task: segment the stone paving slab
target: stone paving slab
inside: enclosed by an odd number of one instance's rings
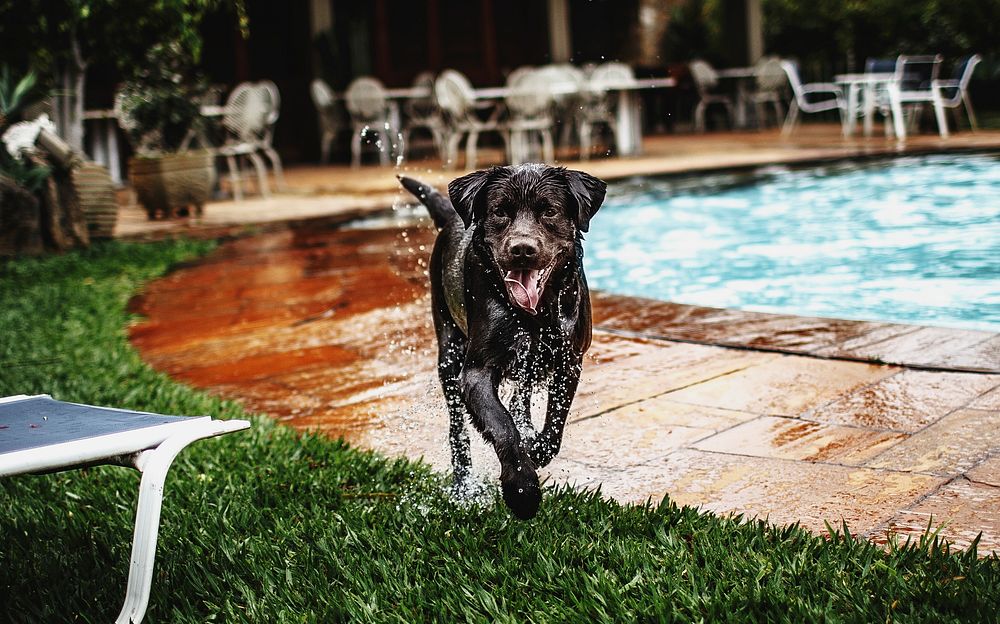
[[[810,411],[802,417],[820,422],[912,433],[920,430],[955,410],[977,400],[979,396],[1000,384],[1000,375],[990,375],[906,369]]]
[[[648,500],[659,502],[666,494],[677,504],[692,505],[721,514],[737,513],[766,519],[779,524],[798,522],[814,532],[825,532],[825,521],[837,527],[845,520],[854,533],[868,534],[885,528],[897,509],[905,508],[946,482],[940,477],[825,464],[820,464],[684,449],[658,460],[624,470],[620,465],[598,465],[580,462],[569,480],[580,486],[593,487],[600,485],[603,493],[624,502],[642,503]],[[621,472],[627,472],[627,478],[621,478]]]
[[[709,380],[692,387],[680,390],[671,394],[673,400],[686,403],[764,414],[794,416],[835,399],[857,388],[876,382],[898,370],[894,367],[829,360],[804,359],[793,356],[780,356],[768,362]]]
[[[811,462],[819,461],[858,466],[908,437],[904,434],[816,423],[793,418],[761,417],[692,445],[699,450]]]
[[[902,538],[910,537],[915,539],[930,527],[941,527],[941,535],[960,548],[966,548],[979,534],[983,534],[978,548],[980,553],[1000,552],[1000,540],[995,530],[1000,523],[1000,488],[971,482],[966,479],[959,478],[949,482],[927,497],[904,509],[889,521],[889,533]]]
[[[1000,410],[1000,385],[992,390],[981,395],[969,403],[969,408],[991,410]]]
[[[879,362],[935,369],[1000,373],[1000,338],[994,333],[983,331],[796,316],[694,306],[633,297],[625,298],[597,292],[594,296],[595,322],[599,327],[629,335],[644,336],[828,358]]]
[[[919,472],[954,477],[963,475],[984,460],[1000,452],[1000,436],[995,435],[1000,428],[1000,412],[993,411],[964,409],[945,416],[937,422],[882,453],[866,465],[908,472]]]
[[[670,499],[721,513],[744,513],[782,523],[798,521],[815,532],[846,519],[853,531],[881,540],[893,529],[907,535],[932,517],[945,525],[941,535],[967,543],[973,533],[985,532],[984,546],[999,547],[1000,449],[995,441],[1000,417],[1000,376],[820,357],[813,350],[873,348],[923,331],[917,327],[753,314],[597,295],[595,336],[560,454],[542,474],[551,481],[594,486],[624,502]],[[437,377],[425,273],[430,231],[311,229],[269,233],[225,244],[206,259],[152,283],[131,308],[145,317],[129,328],[133,344],[152,367],[300,428],[319,431],[386,454],[422,458],[437,469],[448,470],[447,419]],[[971,362],[989,362],[991,338],[977,341],[962,332],[937,335]],[[477,440],[473,453],[479,472],[492,481],[498,466],[488,447]],[[941,362],[957,354],[939,350]]]

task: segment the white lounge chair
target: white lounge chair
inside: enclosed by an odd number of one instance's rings
[[[57,401],[46,395],[29,396],[19,395],[0,399],[0,477],[31,473],[43,473],[101,464],[128,464],[142,472],[125,602],[115,624],[138,624],[144,617],[150,594],[164,483],[167,472],[177,454],[194,441],[248,428],[250,423],[243,420],[218,421],[207,417],[180,417],[100,407]]]

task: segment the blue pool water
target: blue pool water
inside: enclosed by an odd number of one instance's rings
[[[877,320],[1000,331],[1000,156],[966,154],[902,158],[869,164],[829,165],[797,170],[769,169],[750,176],[710,174],[688,178],[637,178],[612,185],[586,241],[586,271],[593,289],[699,305],[850,319]]]

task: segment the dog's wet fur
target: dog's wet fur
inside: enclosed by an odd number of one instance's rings
[[[449,410],[451,454],[456,490],[467,486],[471,465],[466,421],[470,417],[474,426],[495,449],[501,465],[500,482],[504,500],[515,516],[526,520],[536,515],[542,498],[536,468],[547,465],[559,451],[565,423],[580,378],[583,356],[591,342],[591,303],[582,265],[582,237],[604,199],[607,184],[586,173],[543,165],[531,164],[478,171],[451,181],[448,188],[449,199],[415,179],[400,177],[401,184],[426,205],[439,231],[431,257],[430,270],[433,316],[439,346],[438,369]],[[549,395],[542,431],[533,430],[530,411],[532,390],[544,386]],[[514,393],[507,408],[499,399],[499,386],[504,379],[514,383]]]

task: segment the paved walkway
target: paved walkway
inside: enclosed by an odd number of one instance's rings
[[[765,517],[776,523],[798,522],[817,532],[844,519],[854,532],[882,541],[890,534],[918,534],[931,522],[945,525],[941,534],[963,546],[982,531],[984,551],[1000,547],[1000,334],[747,313],[596,295],[594,340],[560,455],[545,472],[552,481],[600,487],[605,494],[628,503],[663,497],[722,513],[733,512]],[[316,226],[274,231],[228,243],[204,261],[154,282],[132,305],[145,319],[131,328],[131,341],[154,368],[302,428],[315,429],[388,454],[422,457],[438,469],[447,470],[447,417],[434,370],[435,348],[424,272],[433,234],[427,228],[338,230]],[[495,458],[480,444],[475,460],[485,474],[496,474]]]

